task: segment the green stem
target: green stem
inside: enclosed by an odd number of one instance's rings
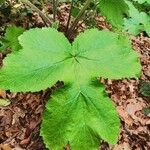
[[[51,26],[51,24],[52,24],[50,19],[44,14],[43,13],[40,9],[39,9],[33,4],[28,0],[20,0],[21,2],[29,6],[30,7],[32,8],[30,9],[37,11],[35,12],[39,13],[40,16],[43,20],[46,25],[47,26]]]
[[[74,0],[72,0],[71,3],[69,14],[69,15],[66,28],[66,34],[68,34],[68,31],[70,23],[71,18],[71,14],[73,7]]]
[[[56,22],[57,9],[58,0],[53,0],[53,22]]]
[[[88,7],[90,3],[92,0],[87,0],[84,6],[78,14],[72,25],[68,31],[68,36],[70,36],[74,30],[76,26],[82,17],[85,11]]]

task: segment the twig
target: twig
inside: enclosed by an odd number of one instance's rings
[[[38,14],[39,12],[40,17],[42,18],[46,25],[47,26],[51,26],[51,24],[52,24],[50,19],[44,14],[43,13],[40,9],[39,9],[33,4],[28,0],[20,0],[21,2],[29,6],[30,8],[31,6],[31,9],[35,10]]]

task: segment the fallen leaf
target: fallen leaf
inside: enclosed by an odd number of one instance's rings
[[[0,99],[0,106],[7,106],[11,103],[9,99]]]
[[[0,148],[2,148],[4,150],[11,150],[13,149],[6,144],[2,145],[3,144],[0,144]]]
[[[0,90],[0,97],[5,98],[6,98],[6,91],[1,89]]]
[[[130,143],[125,143],[125,142],[119,145],[117,145],[112,149],[115,150],[131,150],[131,148],[129,144]]]

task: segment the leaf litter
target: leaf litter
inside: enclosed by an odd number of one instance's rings
[[[133,150],[133,149],[137,150],[142,149],[146,150],[150,149],[150,134],[149,130],[150,124],[150,118],[143,113],[143,109],[144,109],[150,106],[148,101],[149,97],[142,96],[139,92],[139,86],[142,81],[150,82],[150,39],[141,34],[137,37],[131,37],[132,43],[135,50],[139,52],[142,66],[142,77],[138,80],[133,80],[135,79],[127,80],[127,79],[115,81],[111,80],[107,80],[101,79],[100,82],[105,83],[107,91],[110,97],[114,101],[121,120],[121,131],[118,143],[114,146],[109,145],[105,142],[101,145],[101,149],[116,150]],[[45,101],[46,103],[47,98],[56,87],[52,87],[52,88],[45,91],[34,93],[25,93],[27,94],[19,93],[11,93],[8,91],[0,91],[0,98],[6,98],[10,100],[11,104],[5,107],[0,107],[0,149],[5,150],[46,150],[46,149],[40,136],[39,137],[39,132],[41,121],[41,115],[44,109]],[[106,28],[109,30],[110,27],[107,22],[105,26],[105,18],[96,18],[99,28]],[[81,23],[81,30],[86,27]],[[61,11],[65,12],[66,7],[64,6]],[[64,18],[63,13],[60,17]]]

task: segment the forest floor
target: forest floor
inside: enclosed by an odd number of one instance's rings
[[[149,107],[150,98],[142,96],[139,92],[139,86],[141,82],[146,81],[150,82],[150,38],[146,37],[142,34],[136,37],[132,36],[131,37],[133,48],[139,54],[142,66],[142,74],[139,80],[133,79],[115,80],[105,80],[101,79],[100,82],[105,83],[108,94],[115,104],[121,120],[121,131],[118,142],[115,146],[109,145],[105,142],[102,143],[101,148],[103,150],[150,150],[150,116],[146,116],[143,112],[143,108]],[[41,116],[46,102],[48,97],[56,87],[53,88],[38,92],[34,93],[11,93],[7,91],[0,90],[0,97],[9,99],[11,102],[11,104],[5,107],[0,107],[0,150],[46,150],[41,137],[40,138],[39,132],[41,121]],[[5,26],[13,24],[20,25],[26,28],[35,27],[40,27],[44,26],[36,13],[32,17],[32,19],[27,18],[24,20],[17,20],[13,21],[13,23],[11,19],[4,18],[0,23],[0,27],[2,30]],[[68,15],[68,5],[64,5],[60,7],[58,16],[61,24],[60,30],[63,31]],[[100,29],[104,28],[109,30],[110,27],[101,16],[94,19],[97,21],[97,27]],[[78,33],[86,29],[85,23],[80,22],[77,34]],[[1,62],[4,57],[1,53]]]

